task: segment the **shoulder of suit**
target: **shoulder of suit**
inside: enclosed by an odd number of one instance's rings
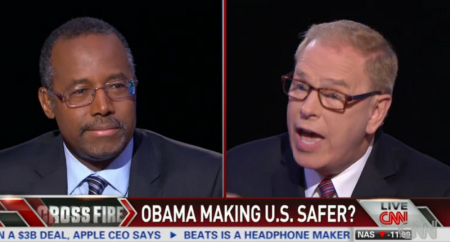
[[[210,162],[218,162],[222,163],[222,154],[203,148],[182,142],[169,138],[155,132],[149,130],[139,129],[135,129],[144,139],[148,139],[151,143],[153,148],[161,152],[165,155],[174,158],[179,158],[183,160],[187,160],[190,159],[194,161],[201,162],[205,161]]]
[[[399,151],[398,153],[402,155],[400,156],[411,158],[415,158],[413,162],[415,162],[415,164],[439,164],[440,167],[450,171],[450,167],[447,166],[441,162],[436,159],[417,150],[413,148],[391,136],[385,133],[383,139],[387,140],[387,145],[389,145],[393,151]]]
[[[21,165],[26,162],[34,162],[37,160],[32,158],[32,155],[38,155],[47,151],[48,147],[52,144],[59,135],[59,131],[52,131],[47,133],[46,133],[35,138],[18,145],[5,149],[0,151],[0,164],[4,166],[5,165]]]
[[[282,156],[289,144],[289,137],[287,133],[273,136],[253,141],[239,145],[227,151],[227,156],[226,161],[228,172],[226,173],[231,175],[237,172],[251,170],[255,172],[263,173],[270,172],[283,166],[282,162]]]
[[[288,133],[285,133],[277,135],[249,142],[236,146],[231,149],[227,151],[227,156],[230,157],[247,155],[251,155],[255,153],[262,154],[267,153],[271,153],[279,151],[282,152],[286,147],[289,143],[289,138]]]
[[[387,140],[386,145],[389,145],[398,162],[398,170],[416,171],[418,175],[417,180],[437,180],[442,179],[449,182],[449,188],[450,186],[450,167],[442,162],[421,152],[416,150],[402,142],[391,136],[385,133],[383,139]]]

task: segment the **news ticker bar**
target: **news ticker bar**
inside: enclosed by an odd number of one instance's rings
[[[69,228],[4,228],[0,229],[0,241],[95,241],[168,241],[172,242],[183,241],[293,241],[385,241],[398,241],[402,240],[415,241],[431,241],[435,242],[446,241],[448,242],[450,237],[450,228],[438,228],[436,233],[422,233],[418,231],[405,230],[401,231],[392,229],[386,230],[381,230],[378,228],[350,228],[334,227],[336,228],[324,227],[320,228],[276,227],[271,228],[265,227],[226,228],[210,227],[177,227],[169,228],[165,227],[153,228],[116,228],[108,227],[86,228]]]
[[[450,216],[446,216],[450,211],[450,199],[309,199],[150,199],[125,198],[98,196],[76,196],[54,197],[0,197],[0,227],[190,227],[293,227],[297,226],[308,227],[379,227],[383,229],[395,229],[399,226],[432,228],[437,227],[450,227]]]

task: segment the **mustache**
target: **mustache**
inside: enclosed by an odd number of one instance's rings
[[[106,118],[97,118],[93,121],[87,124],[83,125],[80,129],[80,133],[82,134],[88,130],[93,128],[99,125],[113,124],[120,128],[121,129],[126,129],[126,125],[113,117],[108,117]]]

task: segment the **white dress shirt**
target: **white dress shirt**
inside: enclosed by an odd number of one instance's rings
[[[128,196],[128,189],[131,163],[133,148],[133,138],[131,140],[121,154],[110,164],[103,170],[96,172],[92,171],[74,157],[64,143],[64,149],[67,167],[68,195],[88,195],[89,191],[88,182],[84,179],[91,175],[95,174],[102,177],[109,183],[103,191],[102,195],[112,195],[124,197]]]
[[[333,197],[351,197],[351,196],[356,185],[373,147],[373,139],[367,150],[363,156],[353,164],[345,170],[336,176],[331,179],[332,182],[336,191],[336,195]],[[319,183],[325,178],[320,175],[314,170],[305,168],[304,171],[305,175],[306,183],[305,197],[320,197],[320,191],[318,187]]]

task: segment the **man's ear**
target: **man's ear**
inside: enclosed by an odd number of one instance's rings
[[[375,96],[373,103],[371,113],[372,111],[372,115],[366,128],[366,133],[371,134],[375,133],[377,130],[383,123],[387,115],[387,114],[392,102],[392,96],[389,94],[383,94],[381,95]]]
[[[51,94],[49,93],[47,88],[41,87],[38,92],[38,97],[42,108],[44,112],[49,119],[54,119],[55,117],[53,109],[54,109],[54,104],[53,100],[50,96]]]

